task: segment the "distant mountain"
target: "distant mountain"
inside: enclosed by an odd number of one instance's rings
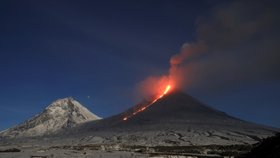
[[[74,134],[78,131],[89,138],[98,136],[102,138],[100,141],[103,143],[116,142],[128,144],[149,145],[199,145],[220,144],[224,145],[229,144],[252,144],[276,133],[278,129],[252,123],[230,116],[225,113],[205,105],[194,98],[180,91],[173,91],[158,100],[141,112],[134,115],[135,111],[138,111],[148,103],[148,101],[143,102],[120,114],[95,122],[89,122],[73,129],[72,134]],[[94,144],[95,139],[82,139]],[[123,119],[129,116],[131,116],[127,119]]]
[[[85,122],[92,121],[100,119],[101,118],[92,113],[73,98],[69,97],[69,98],[60,99],[55,101],[44,109],[44,111],[30,119],[14,127],[8,129],[4,131],[0,132],[0,137],[6,137],[11,138],[20,137],[41,136],[55,133],[63,129],[68,128],[74,127]]]

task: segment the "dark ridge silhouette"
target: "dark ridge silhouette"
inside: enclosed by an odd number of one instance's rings
[[[254,148],[247,154],[239,157],[242,158],[280,158],[280,133],[277,133],[275,136],[269,137],[256,144]]]

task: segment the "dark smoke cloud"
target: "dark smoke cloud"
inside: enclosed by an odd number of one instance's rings
[[[199,48],[203,42],[203,50],[206,52],[196,51],[191,53],[200,56],[196,58],[185,58],[181,69],[188,67],[192,72],[184,71],[179,72],[184,74],[184,78],[188,78],[190,83],[185,84],[186,88],[201,89],[212,91],[213,90],[219,90],[248,82],[254,82],[260,80],[265,80],[280,79],[280,60],[279,31],[280,25],[279,12],[275,1],[234,1],[233,3],[217,7],[209,17],[199,18],[197,25],[197,44],[192,44]]]
[[[280,52],[280,35],[279,33],[280,23],[277,1],[245,1],[236,1],[215,7],[209,16],[197,19],[197,37],[196,41],[190,43],[186,43],[182,46],[181,51],[170,59],[170,65],[169,74],[162,76],[150,77],[141,83],[144,93],[148,93],[153,88],[156,93],[157,89],[156,82],[160,83],[165,82],[173,82],[174,87],[189,90],[196,90],[208,92],[218,92],[233,86],[239,86],[248,82],[256,82],[260,80],[269,80],[280,79]]]

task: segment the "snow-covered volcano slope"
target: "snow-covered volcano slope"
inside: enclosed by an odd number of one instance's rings
[[[85,133],[85,136],[98,136],[102,137],[104,142],[112,142],[116,141],[131,144],[144,144],[163,145],[170,144],[188,145],[195,144],[199,145],[212,144],[239,144],[254,143],[262,138],[264,138],[272,135],[278,130],[276,129],[256,124],[241,120],[228,115],[225,113],[212,108],[203,104],[194,98],[180,91],[173,91],[162,98],[143,111],[131,117],[125,121],[122,119],[131,114],[137,109],[141,108],[141,104],[134,107],[118,115],[95,122],[90,122],[72,130],[74,134],[77,131]]]
[[[69,97],[69,98],[60,99],[55,101],[44,109],[44,111],[30,119],[14,127],[8,129],[0,133],[0,137],[7,137],[11,138],[20,137],[41,136],[56,133],[62,129],[74,127],[78,125],[86,122],[100,119],[101,118],[92,113],[73,98]]]

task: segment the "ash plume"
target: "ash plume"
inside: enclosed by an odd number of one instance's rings
[[[239,86],[247,82],[257,82],[263,80],[271,80],[280,79],[280,72],[276,70],[280,67],[280,56],[279,49],[280,35],[279,31],[280,25],[279,11],[277,1],[236,1],[224,4],[214,8],[209,16],[197,18],[197,37],[196,41],[183,44],[181,50],[177,55],[171,56],[169,74],[161,76],[152,76],[140,83],[141,91],[147,93],[156,93],[156,82],[160,81],[159,83],[171,82],[175,87],[186,90],[191,89],[207,91],[222,91],[227,88],[234,86]]]

